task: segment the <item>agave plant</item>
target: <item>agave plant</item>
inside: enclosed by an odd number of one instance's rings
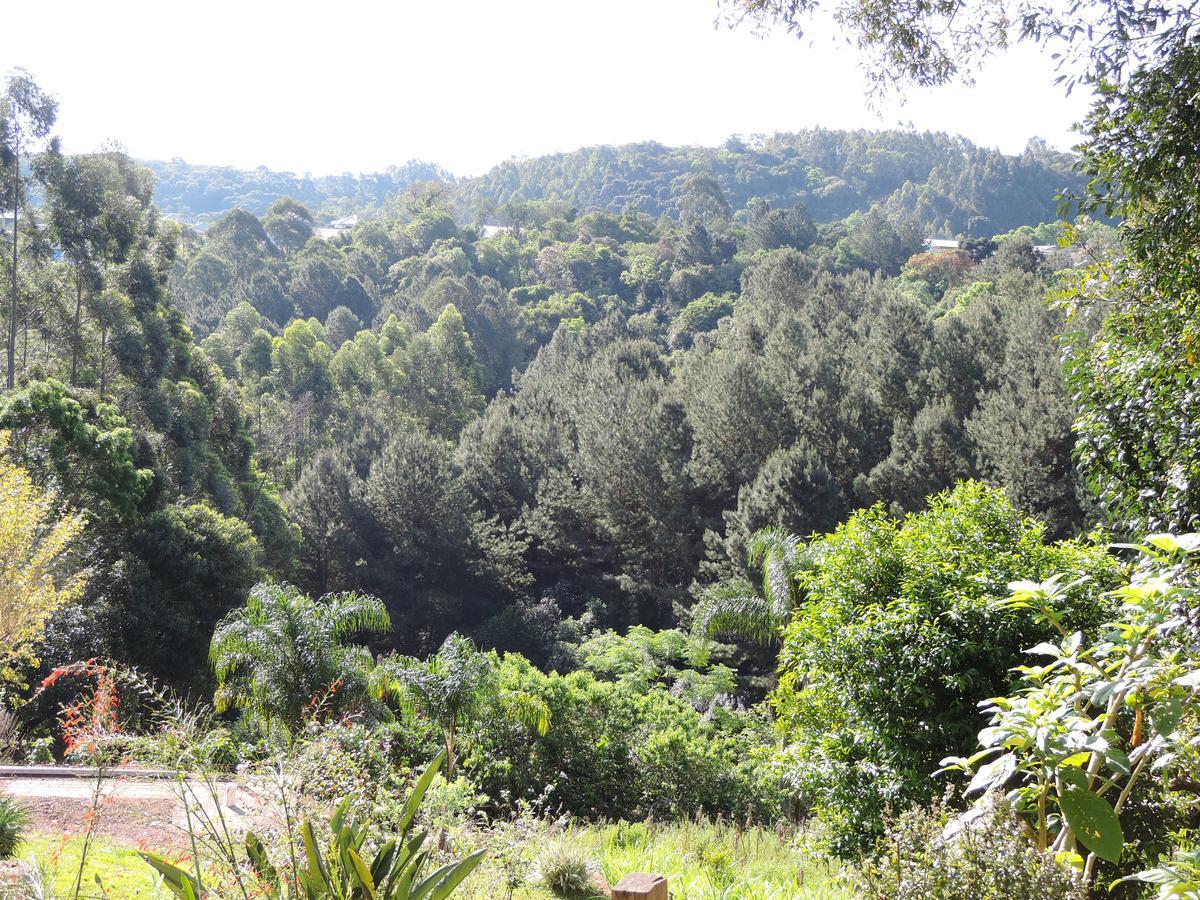
[[[405,803],[396,834],[381,844],[369,863],[363,855],[370,838],[369,823],[354,823],[347,820],[348,800],[343,800],[334,811],[329,824],[330,838],[323,851],[310,821],[300,827],[299,842],[303,848],[303,862],[296,862],[282,872],[271,861],[263,842],[251,831],[245,838],[246,866],[257,883],[255,895],[278,900],[445,900],[483,860],[483,850],[424,874],[429,855],[426,832],[413,833],[413,826],[419,806],[446,757],[444,751],[432,762],[417,781]],[[165,885],[178,898],[197,900],[214,896],[203,884],[200,868],[190,873],[156,854],[143,851],[141,857],[162,875]]]

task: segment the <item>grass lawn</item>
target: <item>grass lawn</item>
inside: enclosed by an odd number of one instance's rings
[[[115,845],[101,838],[93,841],[85,868],[80,896],[90,898],[164,898],[169,896],[169,892],[159,888],[157,875],[138,855],[136,848]],[[75,837],[64,844],[61,836],[35,833],[29,836],[21,845],[16,858],[27,861],[31,855],[48,871],[55,897],[70,897],[76,880],[83,838]],[[98,875],[106,893],[102,893],[96,881]]]
[[[796,847],[790,836],[759,828],[738,832],[735,828],[704,823],[652,824],[574,827],[561,835],[551,835],[546,825],[517,832],[503,830],[460,834],[460,851],[487,846],[490,855],[454,896],[463,900],[551,900],[555,895],[538,884],[538,864],[546,849],[560,842],[578,852],[611,886],[632,872],[650,872],[668,877],[671,900],[811,900],[815,898],[850,899],[856,895],[838,881],[836,868]],[[167,898],[171,894],[157,884],[157,877],[132,847],[118,846],[101,839],[94,843],[84,875],[82,898]],[[70,897],[78,866],[81,839],[75,838],[65,844],[57,835],[35,834],[24,842],[18,857],[26,860],[31,854],[46,865],[57,898]],[[94,879],[98,874],[107,893],[102,894]]]

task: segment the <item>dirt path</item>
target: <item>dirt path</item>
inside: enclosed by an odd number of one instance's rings
[[[115,775],[102,781],[96,833],[116,843],[165,850],[184,849],[187,845],[185,808],[179,796],[180,786],[173,781],[141,779]],[[30,811],[32,829],[37,832],[70,836],[84,832],[89,813],[93,805],[94,780],[80,777],[19,777],[0,779],[0,792],[15,798]],[[242,830],[248,812],[239,803],[248,800],[234,782],[222,782],[217,789],[220,811],[232,829]],[[197,783],[194,787],[209,815],[215,815],[218,808],[206,786]]]

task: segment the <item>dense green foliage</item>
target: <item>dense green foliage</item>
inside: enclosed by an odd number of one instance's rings
[[[546,663],[581,622],[603,626],[670,625],[691,605],[692,586],[741,570],[750,535],[775,524],[801,534],[831,529],[854,507],[883,500],[899,509],[918,509],[927,495],[966,477],[985,476],[1007,486],[1018,504],[1048,519],[1054,534],[1072,533],[1086,516],[1071,460],[1071,415],[1052,337],[1062,320],[1039,301],[1063,259],[1045,259],[1019,234],[983,263],[957,252],[951,266],[905,264],[920,243],[878,208],[825,238],[773,227],[769,208],[754,212],[749,225],[718,218],[685,226],[630,213],[549,218],[491,238],[456,225],[434,200],[411,208],[408,223],[364,223],[333,243],[317,240],[283,253],[266,237],[265,222],[234,212],[208,231],[175,282],[185,302],[212,312],[234,303],[202,345],[229,379],[239,381],[265,463],[302,535],[297,574],[311,591],[364,590],[384,599],[400,636],[396,649],[431,651],[452,628]],[[351,307],[310,306],[309,280],[317,271],[329,290],[358,296]],[[207,258],[229,279],[201,290],[196,271]],[[446,630],[422,638],[421,627],[433,620]],[[277,286],[265,294],[254,287],[265,277]],[[1022,444],[1007,439],[1015,429],[1030,434]],[[304,216],[282,204],[279,215]]]
[[[889,823],[879,856],[864,865],[858,884],[865,897],[893,900],[1083,900],[1088,894],[1071,870],[1031,844],[1013,811],[998,805],[985,807],[967,823],[954,822],[954,813],[941,806],[908,809]],[[953,832],[958,826],[953,840],[944,839],[948,828]]]
[[[1055,192],[1082,185],[1069,155],[1056,152],[1034,140],[1020,156],[1013,157],[940,133],[837,131],[818,129],[744,139],[733,137],[720,148],[673,148],[654,143],[596,147],[502,164],[478,178],[461,180],[453,192],[462,210],[477,220],[521,225],[522,201],[554,201],[567,206],[618,213],[630,207],[654,215],[687,215],[691,182],[699,172],[712,176],[734,210],[759,202],[781,210],[802,203],[817,222],[832,222],[879,203],[895,216],[914,219],[927,229],[949,235],[961,233],[988,236],[1053,217]]]
[[[1196,429],[1200,394],[1200,262],[1195,239],[1200,223],[1200,191],[1177,174],[1194,163],[1199,129],[1191,100],[1200,86],[1200,43],[1184,35],[1164,63],[1141,70],[1124,84],[1105,84],[1088,121],[1090,141],[1083,164],[1092,179],[1085,206],[1121,210],[1126,217],[1122,232],[1129,254],[1093,265],[1067,295],[1081,332],[1072,344],[1067,373],[1081,408],[1079,424],[1081,468],[1116,520],[1132,535],[1149,530],[1191,530],[1200,525],[1200,458]],[[1099,333],[1093,341],[1085,338],[1100,316]]]
[[[879,828],[886,807],[930,800],[938,789],[929,777],[944,756],[964,752],[975,743],[979,702],[1007,690],[1026,647],[1058,634],[1049,624],[996,607],[1013,580],[1063,573],[1065,579],[1109,587],[1116,568],[1103,549],[1074,541],[1047,545],[1042,525],[1024,517],[997,493],[976,483],[930,499],[929,510],[894,521],[879,506],[856,514],[834,532],[805,547],[806,562],[796,576],[802,602],[784,631],[775,708],[788,743],[789,777],[827,823],[836,846],[845,849]],[[1109,610],[1094,593],[1075,587],[1066,596],[1059,616],[1069,630],[1096,628]]]
[[[700,811],[768,821],[779,812],[782,796],[761,748],[767,724],[760,716],[740,711],[732,697],[733,682],[729,672],[664,674],[657,679],[646,669],[610,680],[587,668],[565,675],[542,673],[523,658],[508,654],[499,668],[498,681],[503,690],[522,691],[543,701],[549,709],[551,726],[543,737],[525,725],[500,717],[488,720],[465,764],[468,773],[492,797],[535,801],[548,792],[544,802],[579,815],[636,819],[651,815],[657,818],[694,815]]]
[[[314,212],[295,199],[277,198],[258,216],[234,209],[200,234],[160,221],[148,199],[152,180],[121,154],[40,158],[34,168],[62,259],[29,251],[21,267],[26,307],[62,311],[26,322],[30,351],[20,359],[23,386],[0,409],[25,465],[94,515],[98,574],[82,607],[50,631],[53,656],[115,654],[179,683],[205,678],[202,652],[185,636],[208,631],[264,573],[289,578],[310,593],[361,592],[381,598],[393,624],[386,643],[400,652],[431,653],[452,630],[547,666],[572,667],[572,646],[591,629],[687,623],[695,597],[714,581],[744,573],[752,534],[769,525],[800,535],[831,530],[855,508],[879,502],[896,511],[920,509],[925,497],[964,478],[988,477],[1060,536],[1077,532],[1090,514],[1071,463],[1073,414],[1052,342],[1063,318],[1040,304],[1072,257],[1035,252],[1024,233],[946,253],[922,252],[922,228],[945,225],[883,194],[888,178],[980,178],[947,174],[965,145],[938,137],[814,133],[787,140],[857,187],[837,210],[815,196],[734,188],[725,169],[674,176],[672,219],[628,208],[580,212],[559,200],[504,205],[514,220],[496,234],[455,222],[455,190],[416,187],[329,241],[314,236]],[[1032,226],[1042,212],[1017,200],[997,223]],[[1061,172],[1066,161],[1033,149],[1022,164]],[[717,157],[748,161],[767,150],[725,150]],[[203,339],[197,347],[177,309]]]
[[[740,209],[764,204],[777,211],[760,228],[762,250],[794,241],[798,224],[785,211],[801,203],[818,223],[833,222],[880,203],[891,215],[914,219],[932,232],[989,236],[1054,218],[1057,192],[1082,189],[1084,182],[1073,170],[1073,158],[1033,140],[1022,154],[1013,157],[947,134],[816,130],[732,139],[720,147],[670,147],[651,142],[618,146],[606,145],[500,164],[481,176],[457,180],[433,164],[413,162],[372,175],[310,177],[259,169],[251,171],[188,164],[181,160],[145,162],[157,178],[156,201],[164,213],[187,223],[209,225],[234,208],[262,217],[279,197],[292,197],[322,219],[374,210],[386,217],[405,207],[405,198],[437,187],[464,221],[523,227],[536,221],[540,204],[548,201],[560,216],[571,208],[619,213],[632,208],[654,217],[702,215],[705,202]],[[715,185],[724,199],[715,199],[709,186]]]
[[[313,176],[271,171],[261,166],[250,172],[232,167],[189,164],[180,159],[166,161],[147,161],[143,163],[154,174],[156,181],[155,199],[158,206],[168,216],[190,224],[203,224],[214,220],[235,207],[261,216],[280,197],[294,197],[320,214],[338,216],[381,205],[397,193],[416,183],[451,178],[446,172],[434,164],[415,161],[372,175]]]
[[[970,792],[1006,787],[1016,809],[1030,821],[1039,850],[1071,854],[1089,882],[1106,862],[1105,875],[1130,873],[1130,866],[1170,849],[1171,809],[1186,810],[1194,801],[1197,667],[1195,657],[1200,535],[1149,535],[1130,576],[1107,597],[1121,604],[1113,621],[1095,635],[1073,630],[1069,622],[1072,588],[1098,593],[1102,584],[1077,585],[1066,572],[1041,582],[1019,581],[1002,609],[1031,612],[1058,631],[1057,639],[1029,647],[1032,664],[1020,667],[1021,684],[1009,694],[989,699],[984,706],[990,722],[979,734],[980,752],[945,760],[948,770],[971,772]]]

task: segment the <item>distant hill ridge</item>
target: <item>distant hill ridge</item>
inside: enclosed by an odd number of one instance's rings
[[[435,164],[414,161],[378,174],[307,177],[258,169],[190,165],[180,160],[147,163],[159,177],[158,200],[163,211],[186,221],[208,221],[237,206],[259,215],[279,196],[294,196],[324,218],[387,206],[388,200],[414,183],[433,180],[446,182],[459,217],[468,222],[503,222],[510,201],[559,201],[582,210],[598,209],[619,212],[630,205],[652,215],[677,215],[677,202],[688,179],[705,171],[715,176],[735,213],[756,197],[776,208],[802,202],[818,222],[831,222],[879,203],[894,215],[917,219],[930,234],[990,235],[1055,218],[1057,194],[1083,189],[1083,179],[1074,171],[1075,155],[1054,150],[1035,138],[1020,155],[1008,155],[957,136],[928,132],[813,129],[751,138],[731,138],[719,147],[673,147],[654,142],[599,146],[500,163],[482,176],[458,179]]]

